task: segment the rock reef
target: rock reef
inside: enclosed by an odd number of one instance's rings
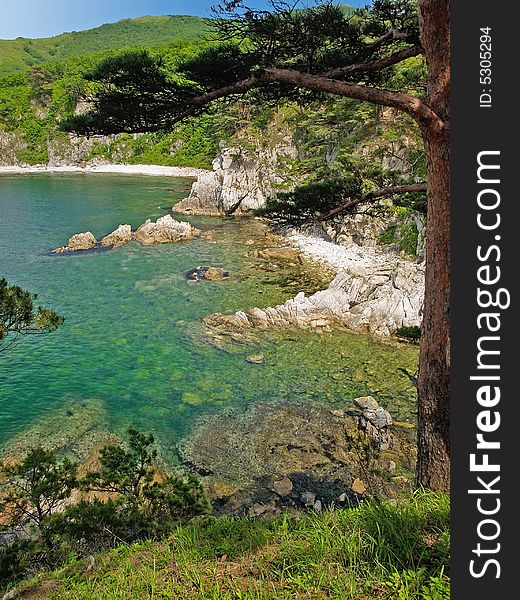
[[[109,246],[115,248],[126,244],[131,241],[132,237],[132,233],[131,226],[127,224],[120,224],[118,228],[109,234],[102,238],[100,242],[102,246]]]
[[[87,250],[91,249],[95,247],[97,243],[96,239],[93,234],[89,231],[75,234],[69,238],[67,246],[59,247],[52,251],[55,253],[59,253],[71,251],[83,250]]]
[[[149,219],[136,230],[135,239],[142,244],[146,246],[159,243],[168,243],[184,241],[191,239],[200,233],[200,231],[187,222],[176,221],[169,215],[165,215],[154,222]]]
[[[169,215],[165,215],[154,222],[149,219],[138,228],[136,232],[132,232],[131,226],[127,224],[120,224],[117,229],[102,238],[99,243],[91,232],[79,233],[72,236],[69,240],[67,246],[59,247],[52,251],[55,253],[71,252],[79,250],[88,250],[98,246],[108,248],[116,248],[135,240],[146,246],[161,243],[172,243],[190,240],[201,232],[189,223],[175,220]]]

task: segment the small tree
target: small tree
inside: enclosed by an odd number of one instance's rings
[[[175,476],[162,476],[157,467],[157,451],[153,447],[155,440],[152,434],[146,435],[131,426],[128,430],[128,440],[127,447],[108,445],[101,450],[100,469],[87,475],[82,482],[82,488],[86,490],[111,494],[116,504],[128,511],[138,511],[143,518],[157,521],[193,516],[206,512],[209,507],[199,483],[191,475]]]
[[[63,322],[65,318],[51,310],[40,307],[35,309],[34,305],[37,295],[24,290],[18,286],[9,286],[6,278],[0,278],[0,352],[8,347],[3,345],[9,335],[26,334],[43,334],[55,331]]]
[[[26,457],[19,464],[0,463],[0,511],[3,515],[4,524],[11,527],[22,527],[29,530],[34,528],[41,533],[49,544],[47,523],[50,516],[63,506],[63,502],[69,498],[77,483],[76,472],[76,466],[67,460],[59,462],[54,453],[41,447],[37,447],[30,450]]]

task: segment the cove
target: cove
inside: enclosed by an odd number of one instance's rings
[[[11,349],[0,353],[0,444],[5,447],[16,437],[53,415],[90,402],[99,415],[99,427],[121,434],[130,424],[155,433],[165,457],[174,459],[176,442],[188,435],[197,417],[229,407],[244,407],[259,401],[313,402],[335,407],[351,407],[354,397],[371,394],[399,420],[414,422],[415,390],[397,368],[402,367],[414,373],[417,363],[417,348],[342,331],[320,335],[295,329],[262,333],[249,343],[233,343],[220,349],[205,334],[201,319],[214,312],[229,313],[254,306],[263,307],[279,304],[310,285],[311,271],[295,271],[291,265],[269,264],[250,255],[250,249],[264,243],[266,227],[257,221],[193,217],[187,219],[197,228],[214,233],[183,243],[143,247],[134,242],[112,251],[55,255],[48,254],[51,249],[64,244],[72,233],[91,230],[98,239],[125,222],[135,228],[149,217],[153,220],[167,213],[169,207],[187,195],[193,179],[115,175],[51,175],[0,176],[0,272],[9,282],[39,294],[38,302],[66,316],[65,324],[53,335],[21,337]],[[200,265],[221,267],[231,274],[227,281],[187,283],[184,273]],[[263,354],[263,364],[248,363],[248,355]],[[29,436],[27,443],[38,443]]]

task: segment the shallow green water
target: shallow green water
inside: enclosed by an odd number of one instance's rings
[[[118,432],[132,423],[155,432],[168,453],[182,435],[187,433],[196,416],[226,406],[242,406],[258,400],[278,399],[324,402],[334,406],[350,406],[353,397],[371,392],[399,419],[413,420],[414,392],[407,379],[397,372],[399,365],[415,371],[417,352],[413,346],[383,344],[371,338],[342,332],[320,335],[293,330],[262,335],[254,346],[232,345],[226,353],[206,343],[200,320],[207,314],[277,304],[295,293],[283,285],[285,277],[293,275],[289,266],[266,272],[260,260],[244,256],[250,248],[244,241],[263,238],[262,226],[253,221],[190,218],[194,225],[215,230],[212,239],[200,238],[187,243],[144,247],[136,243],[108,252],[48,255],[50,249],[64,244],[73,232],[91,230],[98,239],[124,222],[136,227],[147,218],[156,219],[189,190],[191,179],[101,175],[0,177],[0,276],[39,294],[40,302],[66,316],[65,324],[53,335],[22,337],[10,351],[0,353],[0,439],[3,443],[69,402],[83,402],[94,397],[102,401],[110,420],[110,428]],[[202,264],[220,266],[231,272],[230,279],[222,282],[186,283],[183,272]],[[248,364],[247,355],[264,353],[265,364]]]

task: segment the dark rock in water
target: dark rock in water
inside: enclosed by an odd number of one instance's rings
[[[229,272],[219,268],[215,267],[200,266],[196,268],[189,270],[185,272],[185,277],[187,281],[217,281],[222,280],[229,277]]]
[[[262,354],[253,354],[255,355],[250,355],[246,357],[246,361],[251,364],[255,364],[259,365],[264,363],[265,361],[265,356]]]

